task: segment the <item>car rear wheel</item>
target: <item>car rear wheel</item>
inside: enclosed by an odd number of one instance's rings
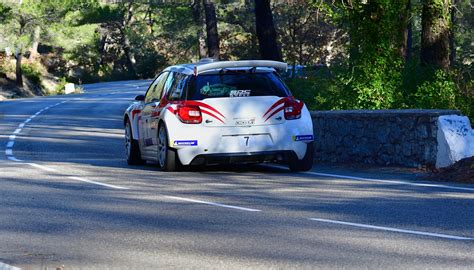
[[[177,153],[173,150],[169,148],[169,140],[165,123],[161,123],[159,128],[158,137],[158,160],[159,166],[162,170],[167,171],[177,171],[179,163]]]
[[[307,144],[307,147],[306,152],[302,160],[299,160],[296,154],[292,155],[290,155],[289,160],[289,168],[290,170],[295,172],[300,171],[310,171],[313,165],[314,149],[314,142],[312,142]]]
[[[125,151],[127,162],[130,165],[137,165],[144,164],[144,160],[141,157],[139,145],[138,141],[134,139],[132,134],[130,122],[128,121],[126,122],[125,133]]]

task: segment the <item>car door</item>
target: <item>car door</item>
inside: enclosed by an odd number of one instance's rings
[[[149,107],[150,109],[149,121],[147,123],[148,137],[148,141],[147,150],[153,158],[157,157],[158,145],[158,130],[162,112],[165,108],[168,102],[163,98],[164,94],[167,90],[168,85],[170,84],[170,80],[172,80],[173,75],[168,72],[163,72],[160,76],[154,90],[154,95],[155,97],[152,101]]]
[[[145,98],[144,105],[139,122],[140,149],[142,150],[142,155],[147,157],[147,158],[155,156],[150,152],[150,148],[153,144],[153,134],[154,132],[151,128],[153,127],[151,119],[154,108],[158,106],[161,97],[162,83],[160,88],[160,83],[167,79],[168,72],[162,72],[157,78],[150,86],[146,94]]]

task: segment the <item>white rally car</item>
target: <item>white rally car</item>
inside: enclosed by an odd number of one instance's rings
[[[241,61],[217,61],[208,60],[193,64],[185,64],[168,67],[158,75],[149,87],[145,95],[136,96],[134,103],[129,106],[124,115],[126,156],[128,164],[140,164],[146,161],[157,162],[164,171],[174,171],[182,165],[194,165],[274,162],[287,163],[292,171],[303,171],[311,169],[313,162],[313,127],[310,114],[304,103],[292,97],[291,93],[281,80],[277,71],[287,69],[287,64],[281,62],[261,60]]]

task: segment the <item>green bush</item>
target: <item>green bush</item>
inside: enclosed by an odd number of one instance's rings
[[[378,74],[374,69],[372,74],[365,75],[365,80],[363,74],[355,74],[350,71],[341,69],[332,71],[332,76],[317,75],[305,78],[288,79],[286,82],[295,97],[304,101],[310,110],[368,109],[405,109],[409,108],[432,109],[457,109],[474,121],[474,79],[466,79],[467,75],[463,75],[460,71],[454,70],[448,73],[430,68],[416,66],[409,72],[396,72],[385,74]]]
[[[55,88],[55,92],[57,95],[61,95],[65,94],[65,85],[68,83],[65,77],[61,77],[58,83]]]
[[[422,108],[452,109],[456,107],[456,91],[457,93],[456,85],[449,75],[441,70],[437,70],[433,75],[431,80],[427,80],[417,87],[416,91],[414,95],[414,101],[415,107]]]
[[[39,69],[39,68],[34,65],[30,64],[23,64],[22,67],[23,75],[35,85],[40,86],[41,86],[41,79],[42,75]]]

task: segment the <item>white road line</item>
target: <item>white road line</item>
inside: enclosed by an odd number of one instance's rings
[[[12,148],[13,147],[15,142],[13,141],[9,141],[6,146],[6,148]]]
[[[21,268],[16,267],[0,262],[0,270],[21,270]]]
[[[460,187],[437,184],[419,183],[403,181],[391,180],[373,179],[353,176],[333,174],[322,173],[312,172],[301,172],[307,174],[334,178],[338,178],[354,180],[360,181],[375,182],[393,184],[407,185],[414,186],[425,187],[440,188],[457,190],[468,191],[474,191],[474,188]],[[264,166],[277,168],[282,169],[287,169],[287,167],[276,165],[266,165]]]
[[[21,128],[17,128],[13,133],[14,134],[18,134],[23,130]]]
[[[10,135],[9,138],[10,141],[12,141],[16,139],[16,135]]]
[[[7,149],[6,148],[5,153],[7,156],[12,156],[13,154],[13,153],[12,149]]]
[[[24,123],[26,124],[30,122],[31,120],[31,118],[29,118],[25,120]]]
[[[8,160],[10,160],[16,162],[21,162],[23,161],[12,156],[7,156]]]
[[[210,202],[198,200],[190,199],[181,197],[171,196],[163,196],[170,199],[171,199],[190,202],[196,203],[209,205],[221,207],[234,209],[252,212],[257,212],[261,211],[261,210],[249,208],[235,206],[217,203]]]
[[[25,123],[21,123],[21,124],[17,127],[22,129],[23,127],[24,129]]]
[[[403,233],[419,235],[441,238],[456,240],[474,240],[474,238],[458,236],[450,235],[435,233],[426,232],[411,230],[402,229],[387,227],[378,226],[363,224],[348,222],[333,220],[317,218],[309,218],[309,220],[321,222],[334,224],[351,226],[370,229],[381,230],[386,231]]]
[[[72,177],[67,177],[70,179],[75,180],[92,184],[103,186],[116,189],[128,190],[129,188],[113,185],[99,182],[90,180],[84,178],[71,176]]]
[[[49,172],[58,172],[57,170],[49,167],[34,163],[26,163],[29,165],[36,168]]]

